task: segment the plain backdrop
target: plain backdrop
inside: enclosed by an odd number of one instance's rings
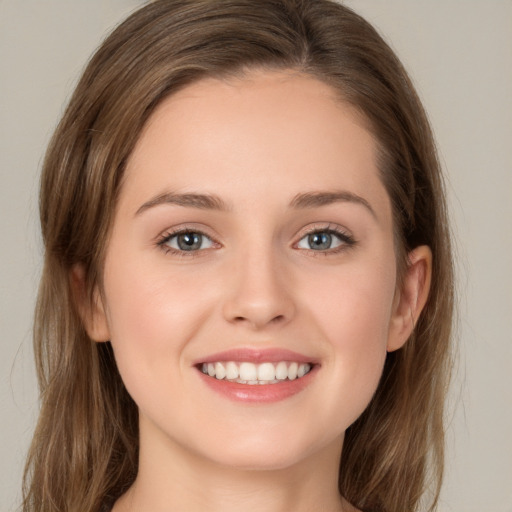
[[[457,246],[459,301],[458,339],[460,356],[451,395],[447,473],[439,512],[512,512],[512,101],[512,0],[352,0],[344,2],[369,19],[385,36],[409,70],[431,118],[447,178],[450,207]],[[90,54],[111,28],[143,1],[131,0],[0,0],[0,312],[2,337],[0,347],[0,511],[14,511],[19,504],[22,469],[38,407],[31,343],[32,314],[42,258],[37,213],[38,174],[46,145],[79,74]]]

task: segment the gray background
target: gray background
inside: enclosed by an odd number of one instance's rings
[[[436,133],[442,162],[447,172],[450,204],[457,241],[458,284],[460,295],[458,330],[460,359],[451,396],[447,476],[439,512],[512,512],[512,134],[512,0],[351,0],[345,2],[373,22],[393,46],[409,70],[430,115]],[[31,347],[32,314],[41,262],[41,250],[37,214],[38,175],[44,149],[84,63],[110,28],[143,1],[133,0],[0,0],[0,323],[2,335],[0,351],[0,510],[13,511],[19,503],[22,466],[37,413],[37,394]]]

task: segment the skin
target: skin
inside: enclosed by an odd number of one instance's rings
[[[337,493],[337,476],[345,429],[365,410],[378,384],[387,352],[400,348],[406,341],[427,298],[431,263],[430,249],[421,246],[411,253],[403,288],[398,291],[391,206],[376,165],[376,142],[352,108],[338,99],[330,87],[301,73],[264,71],[225,81],[207,79],[188,87],[162,102],[149,120],[128,163],[105,260],[103,289],[97,291],[96,306],[84,316],[89,334],[96,342],[111,340],[121,375],[140,412],[140,468],[135,484],[115,505],[114,511],[140,510],[165,511],[197,510],[336,511],[354,510]],[[211,354],[230,348],[285,348],[308,356],[318,364],[316,373],[302,392],[276,403],[243,403],[229,400],[206,387],[194,363]],[[223,211],[153,201],[167,193],[215,194],[229,206]],[[176,239],[159,244],[176,227],[207,234],[199,251],[176,254]],[[298,193],[343,191],[345,199],[309,208],[289,207]],[[310,229],[325,233],[326,228],[339,229],[355,243],[333,236],[333,249],[312,248],[307,235]]]

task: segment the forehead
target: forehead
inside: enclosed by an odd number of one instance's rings
[[[324,136],[336,134],[342,126],[354,125],[352,130],[345,129],[344,138],[365,135],[365,143],[369,148],[375,144],[367,128],[368,122],[358,111],[342,99],[341,93],[320,80],[293,70],[283,71],[252,71],[238,77],[230,77],[222,79],[206,78],[192,84],[163,100],[150,117],[140,136],[138,146],[151,144],[149,140],[165,126],[166,132],[174,137],[184,135],[184,129],[192,127],[193,133],[185,133],[191,144],[201,138],[201,142],[218,141],[218,137],[230,131],[241,136],[253,130],[262,129],[268,132],[279,132],[284,136],[310,135],[314,132]],[[213,125],[218,129],[207,132]],[[281,138],[276,142],[283,142]]]
[[[335,90],[317,79],[293,71],[277,72],[262,71],[251,73],[240,78],[202,80],[187,87],[164,100],[149,119],[128,162],[125,179],[128,194],[149,196],[165,189],[189,192],[201,189],[214,191],[230,201],[260,198],[267,201],[279,195],[285,200],[306,189],[346,189],[358,195],[369,195],[382,200],[383,189],[376,163],[376,144],[364,121],[354,108],[341,100]]]

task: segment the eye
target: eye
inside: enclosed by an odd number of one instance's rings
[[[355,244],[354,238],[350,235],[340,230],[331,228],[325,229],[317,229],[309,233],[300,240],[297,245],[297,248],[316,251],[319,252],[336,252],[350,246]]]
[[[158,243],[164,250],[168,250],[176,252],[194,252],[214,247],[214,242],[205,234],[197,231],[187,230],[171,233],[166,233]]]

